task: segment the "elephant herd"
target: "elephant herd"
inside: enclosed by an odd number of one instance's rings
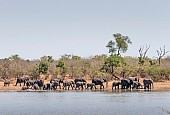
[[[153,81],[150,79],[144,79],[143,81],[143,85],[138,81],[140,80],[134,77],[130,77],[130,78],[119,80],[121,81],[113,82],[112,85],[112,90],[115,89],[119,89],[119,86],[121,86],[121,89],[152,89],[153,87]]]
[[[92,79],[92,82],[91,83],[87,83],[85,79],[79,78],[80,79],[75,79],[72,81],[65,81],[62,79],[57,78],[53,79],[50,80],[50,82],[45,84],[43,80],[29,80],[28,78],[24,77],[19,77],[21,78],[17,78],[16,83],[16,87],[18,83],[19,85],[20,83],[20,87],[23,82],[23,85],[22,90],[32,89],[35,90],[51,90],[62,89],[69,90],[71,88],[76,90],[79,89],[89,89],[89,87],[92,91],[92,89],[96,89],[96,86],[99,85],[100,87],[100,89],[104,89],[104,85],[105,81],[107,84],[107,79],[101,78],[103,79]]]
[[[98,79],[92,79],[91,83],[87,83],[85,79],[79,78],[77,78],[71,81],[64,81],[63,79],[55,78],[50,80],[49,83],[44,84],[44,80],[30,80],[29,78],[25,77],[20,77],[16,79],[16,83],[15,85],[16,87],[19,83],[20,87],[23,82],[23,85],[22,90],[32,89],[35,90],[55,90],[60,89],[69,90],[71,87],[72,91],[74,88],[75,90],[80,89],[92,89],[90,90],[96,89],[96,86],[100,86],[100,89],[104,89],[104,85],[106,82],[106,88],[108,85],[108,80],[104,78]],[[144,79],[142,84],[138,81],[140,80],[135,77],[130,77],[128,78],[119,80],[121,81],[112,82],[112,90],[115,89],[120,89],[121,86],[121,89],[152,89],[153,87],[153,81],[150,79]],[[4,86],[9,86],[10,82],[6,81],[4,82]]]

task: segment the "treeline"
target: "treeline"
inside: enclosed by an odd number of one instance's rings
[[[57,78],[63,78],[67,76],[71,78],[78,78],[82,77],[95,78],[106,77],[111,80],[112,79],[117,79],[115,78],[134,76],[147,77],[151,77],[154,81],[165,80],[169,80],[170,72],[170,57],[163,58],[162,61],[161,65],[157,64],[152,65],[149,61],[156,61],[153,59],[146,58],[145,60],[145,64],[140,66],[138,58],[128,57],[115,57],[111,58],[110,56],[103,55],[99,55],[88,58],[82,58],[78,56],[64,55],[59,59],[58,60],[54,60],[51,56],[44,56],[39,59],[35,60],[25,60],[18,56],[19,55],[14,55],[12,56],[4,59],[0,59],[0,77],[3,79],[16,78],[17,76],[28,75],[32,76],[35,80],[36,79],[42,74],[47,75],[47,77],[50,75]],[[123,59],[123,63],[120,64],[120,60],[122,61]],[[112,64],[114,65],[112,71]]]
[[[70,78],[79,78],[83,77],[94,78],[98,78],[105,77],[110,80],[113,79],[118,79],[121,77],[125,78],[130,76],[147,77],[151,77],[155,81],[165,80],[169,80],[170,72],[170,57],[163,58],[168,52],[164,47],[157,50],[157,55],[155,59],[148,58],[147,53],[150,47],[151,46],[140,47],[139,52],[139,57],[135,58],[129,56],[122,57],[120,53],[125,53],[128,49],[128,45],[133,44],[128,36],[124,36],[118,33],[112,35],[116,40],[110,40],[106,46],[108,48],[110,55],[98,55],[87,58],[83,58],[79,56],[73,55],[68,55],[66,54],[60,57],[60,59],[56,60],[51,56],[44,56],[39,59],[35,60],[27,60],[23,59],[18,55],[13,55],[9,57],[4,59],[0,59],[0,79],[6,79],[15,78],[24,75],[29,75],[34,79],[38,79],[41,74],[48,76],[52,74],[52,77],[61,78],[65,78],[66,76]]]

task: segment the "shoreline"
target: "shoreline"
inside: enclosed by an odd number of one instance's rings
[[[70,87],[70,90],[66,90],[60,89],[49,91],[43,90],[39,90],[35,91],[30,89],[26,90],[21,90],[21,89],[23,85],[23,83],[21,87],[19,85],[17,86],[13,85],[15,84],[14,81],[11,85],[10,83],[10,86],[3,86],[3,82],[0,82],[0,92],[61,92],[74,91],[91,92],[100,91],[104,92],[119,92],[132,91],[130,92],[134,91],[138,92],[139,91],[169,91],[170,89],[170,81],[166,81],[156,82],[152,83],[154,84],[154,88],[150,90],[140,89],[118,89],[120,90],[116,89],[117,90],[113,89],[113,91],[112,90],[112,83],[114,80],[113,81],[109,81],[108,83],[108,87],[106,89],[106,84],[104,84],[104,88],[105,86],[104,90],[100,90],[98,85],[96,90],[92,89],[94,90],[87,89],[81,90],[77,90],[73,89],[73,91]],[[86,82],[88,83],[92,82],[90,81],[90,80]],[[49,81],[45,81],[46,84]]]
[[[169,92],[170,90],[170,89],[158,89],[146,90],[142,89],[136,90],[137,89],[132,90],[126,89],[128,90],[124,89],[114,90],[109,89],[108,91],[108,89],[104,90],[100,90],[99,89],[95,90],[76,90],[78,91],[74,90],[61,90],[63,91],[59,90],[49,90],[51,91],[43,90],[0,90],[0,93],[5,92],[19,92],[17,93],[24,92],[34,92],[32,93],[36,92],[34,93],[40,93],[44,92],[49,93],[58,93],[73,92],[78,92],[76,93],[81,92],[93,92],[91,93],[95,92],[99,92],[114,93],[121,93],[136,92],[142,92],[140,93],[145,92]]]

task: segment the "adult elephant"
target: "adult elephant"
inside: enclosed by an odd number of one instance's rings
[[[57,79],[52,79],[51,78],[50,83],[54,84],[54,87],[58,86],[57,87],[59,86],[61,90],[61,85],[59,84],[63,83],[63,79],[55,78]]]
[[[112,83],[112,91],[115,86],[115,91],[117,87],[119,90],[119,85],[121,85],[121,82],[120,81],[116,81]]]
[[[16,84],[17,85],[15,85],[16,87],[19,82],[21,87],[21,83],[24,83],[24,87],[26,82],[26,81],[30,80],[26,77],[19,77],[18,79],[17,77]]]
[[[36,80],[35,79],[34,84],[37,84],[40,89],[42,89],[44,85],[44,81],[42,80]]]
[[[77,78],[75,79],[74,80],[75,85],[77,82],[85,82],[86,84],[86,80],[81,78]]]
[[[148,88],[146,89],[152,89],[153,87],[153,81],[150,79],[144,79],[143,81],[144,89]]]
[[[130,90],[133,83],[133,80],[129,79],[122,79],[121,82],[121,89],[126,89],[130,88]]]
[[[27,82],[26,80],[26,86],[28,90],[30,87],[32,88],[34,84],[35,80],[28,80]]]
[[[63,89],[65,89],[65,91],[68,87],[68,91],[70,87],[71,87],[73,91],[74,83],[73,81],[66,81],[64,82],[63,83]]]
[[[96,84],[94,85],[97,86],[95,85],[100,85],[100,89],[102,89],[103,88],[104,90],[104,86],[103,83],[108,81],[106,80],[108,79],[92,79],[92,83]]]
[[[75,88],[77,91],[77,87],[79,90],[81,87],[82,91],[84,88],[83,88],[86,84],[86,82],[83,82],[79,81],[75,84]]]

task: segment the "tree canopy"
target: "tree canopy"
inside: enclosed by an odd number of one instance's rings
[[[115,33],[117,34],[113,34],[113,36],[115,39],[115,41],[110,40],[107,45],[106,47],[109,49],[109,54],[110,52],[112,56],[114,53],[119,56],[120,56],[121,51],[123,53],[125,53],[128,49],[128,44],[132,44],[132,43],[129,37],[128,36],[124,36],[119,33]]]

